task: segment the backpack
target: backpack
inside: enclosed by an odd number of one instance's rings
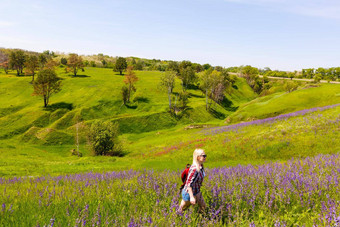
[[[182,183],[183,183],[180,188],[180,191],[183,189],[186,182],[188,176],[189,170],[191,166],[192,165],[188,164],[186,166],[186,170],[185,168],[181,175]]]

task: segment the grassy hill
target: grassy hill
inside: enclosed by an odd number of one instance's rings
[[[282,92],[275,93],[264,97],[260,97],[240,106],[238,110],[229,117],[235,122],[252,119],[261,119],[275,116],[280,114],[292,112],[308,108],[319,106],[325,106],[340,102],[340,86],[336,84],[324,84],[321,86],[312,86],[308,85],[296,91],[290,93]]]
[[[69,173],[89,171],[104,171],[131,168],[176,169],[181,168],[191,160],[192,152],[195,147],[204,147],[209,154],[209,166],[215,166],[265,162],[271,159],[284,159],[301,155],[322,153],[326,142],[330,143],[327,138],[336,138],[338,130],[332,128],[333,132],[320,137],[308,152],[302,144],[307,141],[304,132],[299,124],[293,134],[286,133],[291,136],[297,134],[296,146],[286,146],[280,137],[275,137],[266,144],[260,143],[262,134],[268,136],[277,132],[270,127],[250,128],[247,134],[233,134],[227,137],[231,142],[226,144],[224,135],[207,136],[201,131],[207,127],[225,125],[227,119],[233,122],[267,117],[313,107],[340,103],[340,86],[328,84],[298,90],[288,94],[279,89],[270,95],[259,98],[247,84],[243,78],[238,78],[234,86],[226,96],[226,101],[220,105],[213,103],[211,111],[205,111],[205,97],[199,89],[189,89],[190,96],[188,108],[177,117],[168,113],[168,96],[158,86],[162,72],[136,71],[139,80],[136,85],[137,89],[128,106],[123,105],[120,92],[123,85],[123,76],[115,73],[109,68],[86,68],[78,77],[72,77],[60,67],[57,74],[62,78],[62,91],[52,96],[48,108],[43,108],[42,97],[32,96],[33,89],[30,83],[31,77],[17,77],[14,72],[0,74],[0,155],[0,176],[15,176]],[[118,122],[121,134],[120,138],[127,154],[125,157],[94,157],[89,150],[85,138],[86,129],[84,126],[96,119]],[[70,150],[75,148],[75,125],[80,121],[80,148],[83,154],[81,158],[70,155]],[[340,112],[339,107],[325,112],[333,120]],[[252,152],[258,144],[262,150],[254,159]],[[338,143],[334,143],[330,153],[339,151]],[[180,81],[176,81],[175,93],[181,91]],[[280,127],[286,130],[288,124],[280,122]],[[287,154],[281,157],[281,150],[286,148]],[[312,136],[308,143],[314,144]],[[318,124],[314,122],[311,127]],[[313,129],[307,132],[312,133]]]

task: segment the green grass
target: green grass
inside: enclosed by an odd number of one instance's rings
[[[237,111],[230,116],[231,120],[235,122],[252,119],[261,119],[278,115],[314,107],[320,107],[330,105],[336,103],[340,103],[340,98],[338,94],[340,93],[340,87],[336,84],[323,84],[322,86],[305,89],[301,89],[294,91],[290,93],[282,92],[275,93],[264,97],[260,97],[242,105]]]
[[[319,87],[298,90],[291,93],[282,92],[282,84],[276,83],[271,92],[277,92],[260,98],[252,91],[243,78],[238,78],[233,88],[226,94],[227,100],[220,105],[213,103],[210,111],[205,111],[205,97],[199,89],[189,89],[190,96],[188,108],[177,116],[169,114],[167,94],[158,87],[161,72],[137,71],[138,81],[136,85],[137,91],[131,98],[132,102],[127,106],[122,105],[120,90],[123,85],[123,77],[109,69],[101,68],[86,68],[79,76],[73,77],[59,68],[58,74],[63,80],[62,92],[52,95],[48,109],[43,108],[43,101],[41,97],[31,96],[32,92],[31,77],[16,77],[13,71],[8,75],[0,74],[0,142],[0,176],[5,177],[16,176],[73,173],[93,171],[98,172],[111,170],[152,168],[153,169],[180,169],[191,160],[193,148],[204,147],[209,154],[209,167],[254,163],[262,163],[272,160],[285,160],[291,157],[307,156],[319,153],[333,153],[339,151],[339,144],[330,140],[338,135],[338,130],[325,131],[314,139],[312,128],[305,131],[309,126],[299,126],[285,137],[281,137],[279,132],[271,127],[264,126],[250,127],[231,135],[227,133],[228,143],[224,142],[226,135],[207,136],[201,133],[203,127],[226,125],[226,119],[236,122],[243,120],[275,116],[279,114],[319,106],[340,103],[340,85],[324,84]],[[102,119],[119,123],[122,143],[127,156],[117,158],[92,156],[87,145],[85,125],[90,123],[95,119]],[[75,148],[75,124],[79,121],[83,121],[79,129],[80,147],[83,157],[72,156],[70,150]],[[329,119],[333,119],[340,111],[337,109],[325,111]],[[296,123],[289,121],[278,124],[285,130]],[[173,92],[180,92],[181,88],[179,79]],[[292,141],[288,147],[286,137],[292,137]],[[186,129],[188,125],[202,128]],[[271,135],[275,137],[271,140],[265,139]],[[332,144],[329,148],[325,144]]]

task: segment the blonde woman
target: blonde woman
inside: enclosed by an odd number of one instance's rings
[[[184,187],[182,191],[182,200],[179,208],[179,212],[181,213],[185,210],[191,205],[195,205],[196,203],[199,205],[200,211],[204,211],[206,206],[200,190],[203,180],[205,176],[205,173],[203,164],[206,160],[207,155],[205,153],[203,149],[195,149],[194,153],[193,154],[193,163],[190,168],[189,171]]]

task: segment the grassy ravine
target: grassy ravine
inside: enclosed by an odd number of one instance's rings
[[[53,175],[93,171],[98,172],[126,169],[152,169],[159,170],[170,169],[174,170],[181,169],[191,160],[192,152],[195,147],[204,147],[209,155],[208,167],[253,163],[258,164],[273,160],[286,160],[292,157],[304,157],[320,153],[335,153],[339,151],[339,143],[332,140],[338,136],[338,129],[330,126],[326,119],[335,119],[339,114],[339,107],[326,110],[321,113],[327,117],[314,117],[316,113],[310,113],[309,117],[319,119],[315,121],[302,123],[305,117],[296,117],[280,123],[274,123],[281,131],[267,125],[246,127],[238,131],[215,135],[205,135],[202,129],[207,127],[224,125],[229,122],[235,123],[241,120],[253,120],[312,107],[329,105],[340,102],[340,85],[327,84],[304,89],[302,84],[298,90],[288,94],[282,91],[282,86],[278,82],[273,89],[273,94],[258,98],[242,78],[238,79],[230,94],[225,94],[229,101],[220,105],[214,104],[208,113],[205,109],[205,99],[199,89],[189,89],[190,97],[188,107],[180,116],[174,117],[168,113],[168,100],[165,92],[160,90],[158,85],[161,72],[136,71],[139,80],[136,85],[137,91],[132,98],[132,102],[127,106],[122,105],[120,98],[120,90],[123,84],[123,77],[109,69],[87,68],[75,78],[59,69],[58,74],[63,80],[63,87],[61,92],[52,96],[50,106],[46,109],[42,108],[43,102],[41,98],[32,96],[31,77],[16,77],[13,72],[8,75],[0,74],[0,159],[0,177]],[[126,157],[93,157],[86,144],[85,134],[86,130],[83,126],[95,119],[100,119],[119,122],[122,140],[126,153]],[[76,122],[81,122],[79,126],[82,157],[71,156],[70,150],[75,148],[75,126]],[[180,82],[177,81],[174,92],[180,92]],[[188,125],[202,128],[189,129]],[[322,128],[315,133],[314,127]]]

